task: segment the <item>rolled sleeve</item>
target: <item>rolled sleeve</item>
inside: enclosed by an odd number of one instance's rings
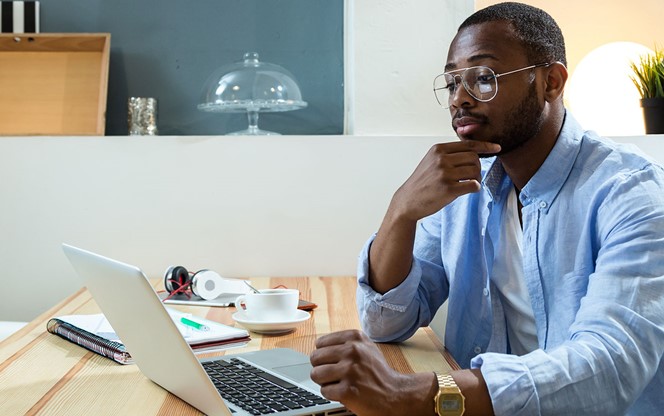
[[[521,357],[505,354],[487,353],[476,356],[471,362],[471,368],[479,368],[485,380],[491,398],[495,416],[506,416],[537,415],[541,414],[535,383],[528,367]]]
[[[402,341],[409,337],[420,327],[419,308],[416,301],[422,273],[419,259],[414,259],[411,269],[408,275],[400,285],[383,294],[377,292],[369,285],[369,250],[375,238],[374,234],[365,245],[362,250],[359,257],[357,274],[358,278],[357,298],[357,306],[360,317],[360,321],[362,328],[367,335],[375,341],[382,342]]]

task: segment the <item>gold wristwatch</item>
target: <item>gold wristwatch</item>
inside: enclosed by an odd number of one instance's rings
[[[435,373],[439,386],[439,390],[435,397],[435,410],[437,415],[442,416],[462,416],[465,410],[465,406],[464,405],[465,399],[459,388],[450,374],[439,374]]]

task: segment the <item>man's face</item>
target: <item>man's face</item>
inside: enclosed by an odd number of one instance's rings
[[[480,102],[469,95],[464,88],[460,85],[451,103],[450,109],[453,127],[460,139],[488,141],[501,144],[501,155],[521,146],[539,132],[543,116],[544,101],[534,81],[535,69],[524,71],[498,78],[498,94],[489,102]],[[491,22],[469,26],[459,31],[451,44],[445,70],[448,71],[481,65],[490,67],[497,75],[541,62],[529,62],[524,49],[513,34],[512,30],[507,22]]]

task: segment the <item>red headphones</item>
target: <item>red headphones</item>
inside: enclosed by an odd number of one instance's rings
[[[200,270],[194,273],[189,272],[184,266],[170,266],[167,270],[164,277],[164,288],[172,295],[183,293],[189,296],[189,292],[205,300],[211,300],[216,298],[223,293],[222,284],[222,277],[217,273],[211,270],[205,269]]]

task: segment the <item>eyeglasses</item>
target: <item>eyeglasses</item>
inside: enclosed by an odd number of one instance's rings
[[[439,75],[434,79],[433,86],[434,93],[439,104],[446,109],[450,107],[452,99],[454,98],[459,83],[461,83],[470,96],[479,101],[484,102],[490,101],[497,96],[498,88],[497,78],[538,67],[552,65],[549,63],[540,63],[500,74],[496,74],[491,68],[484,66],[476,66],[447,72]]]

